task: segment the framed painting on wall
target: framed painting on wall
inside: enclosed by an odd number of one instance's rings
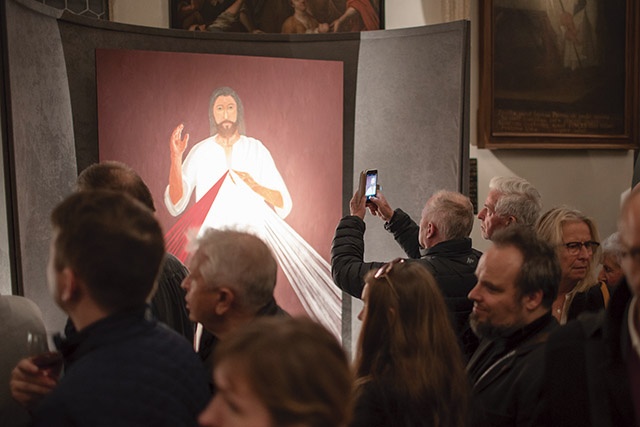
[[[171,28],[195,31],[263,33],[284,33],[289,34],[347,32],[384,29],[384,0],[169,0]]]
[[[634,0],[480,0],[480,90],[478,116],[478,147],[491,149],[506,148],[634,149],[638,147],[638,19],[640,8]]]

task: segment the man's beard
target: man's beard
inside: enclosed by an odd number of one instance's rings
[[[234,122],[227,120],[224,121],[216,124],[217,131],[218,135],[219,135],[224,138],[229,138],[231,137],[237,132],[238,126],[237,122]],[[229,127],[223,126],[227,123],[231,125]]]
[[[485,322],[479,322],[476,313],[471,313],[469,317],[469,321],[471,329],[478,338],[491,340],[510,336],[515,331],[521,327],[513,325],[509,326],[495,325],[487,321]]]

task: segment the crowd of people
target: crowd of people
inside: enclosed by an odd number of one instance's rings
[[[466,195],[444,189],[428,197],[418,224],[400,208],[393,209],[381,191],[368,199],[357,191],[350,200],[350,213],[338,223],[331,248],[331,267],[335,285],[365,303],[358,317],[362,324],[352,361],[333,333],[309,317],[290,317],[274,299],[278,263],[269,246],[253,233],[229,229],[209,229],[192,242],[188,267],[167,252],[149,189],[135,171],[122,163],[104,162],[85,169],[78,178],[77,189],[52,211],[50,257],[47,276],[53,300],[69,317],[64,333],[54,336],[54,351],[61,355],[62,370],[52,368],[18,346],[11,352],[10,371],[5,377],[11,396],[1,395],[0,422],[10,402],[25,412],[7,420],[7,425],[62,426],[274,426],[320,427],[399,426],[640,426],[640,317],[637,309],[640,292],[640,189],[632,190],[620,209],[618,231],[601,242],[596,223],[584,213],[562,205],[542,213],[542,196],[527,180],[515,177],[493,177],[487,198],[477,216],[484,238],[492,242],[484,254],[473,248],[470,236],[474,221],[473,205]],[[389,262],[364,261],[364,236],[366,211],[378,217],[407,255]],[[0,317],[18,333],[27,325],[43,330],[37,307],[23,298],[2,296]]]

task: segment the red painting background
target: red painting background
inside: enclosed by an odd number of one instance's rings
[[[186,155],[196,143],[209,136],[208,104],[211,93],[216,87],[229,86],[236,91],[243,103],[247,136],[259,139],[269,150],[290,192],[294,206],[286,220],[322,257],[328,260],[333,232],[342,212],[343,76],[342,62],[239,56],[122,50],[96,50],[96,61],[98,97],[99,151],[100,160],[119,160],[134,168],[147,183],[153,195],[158,217],[166,232],[177,219],[171,216],[164,205],[163,196],[168,180],[170,162],[169,137],[174,127],[183,122],[190,137]],[[303,310],[280,268],[276,293],[277,302],[294,315]]]

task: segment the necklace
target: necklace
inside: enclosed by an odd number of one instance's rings
[[[561,314],[566,300],[566,295],[558,301],[553,304],[556,306],[555,311],[558,315]]]

